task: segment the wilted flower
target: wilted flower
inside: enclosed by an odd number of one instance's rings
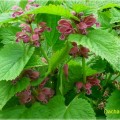
[[[32,97],[30,87],[27,88],[27,89],[23,91],[16,94],[17,98],[18,97],[21,104],[25,104],[31,101]]]
[[[29,71],[28,69],[25,73],[27,74],[25,75],[29,75],[28,76],[31,80],[35,80],[39,78],[40,74],[39,72],[31,69]]]
[[[38,100],[44,103],[48,103],[49,100],[52,96],[53,98],[54,92],[51,88],[42,88],[39,92],[37,98]]]
[[[82,57],[88,58],[88,52],[90,52],[88,48],[81,46],[79,50],[79,55]]]
[[[72,43],[73,47],[70,49],[69,54],[70,55],[74,57],[76,57],[77,56],[79,52],[79,47],[78,49],[77,43],[73,42]]]

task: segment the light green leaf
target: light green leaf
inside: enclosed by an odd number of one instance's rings
[[[78,18],[71,14],[69,10],[64,8],[63,6],[59,5],[53,5],[51,4],[47,6],[43,6],[30,11],[30,12],[25,13],[28,14],[33,14],[44,13],[49,14],[56,15],[68,18],[72,18],[76,20],[80,20]]]
[[[118,57],[120,53],[119,44],[119,39],[111,34],[103,30],[91,30],[93,31],[89,31],[88,35],[86,35],[74,34],[69,36],[68,40],[72,42],[77,42],[78,45],[80,45],[80,44],[88,48],[97,55],[101,57],[102,59],[106,59],[112,66],[118,70],[120,70],[120,66],[119,59]]]
[[[25,67],[25,69],[33,68],[34,67],[38,67],[47,66],[48,64],[42,61],[42,57],[41,57],[37,55],[33,55],[30,59]]]
[[[29,79],[25,78],[22,79],[21,79],[14,85],[13,86],[12,81],[0,81],[0,94],[1,92],[0,97],[0,111],[3,107],[11,97],[13,97],[16,93],[21,91],[25,89],[29,84]]]
[[[3,49],[0,52],[0,80],[11,80],[16,78],[21,73],[28,61],[32,55],[34,51],[34,48],[27,45],[16,43],[12,44],[9,44],[5,45]]]
[[[120,8],[120,5],[118,4],[113,3],[109,3],[107,4],[103,5],[105,6],[100,7],[99,11],[100,10],[104,10],[105,9],[117,7]]]
[[[111,23],[120,22],[120,10],[115,9],[117,8],[113,8],[110,10],[111,14],[111,22],[110,20]]]
[[[89,10],[90,8],[90,7],[83,4],[73,4],[73,10],[77,12],[77,13],[82,12],[86,10]]]
[[[55,52],[52,56],[49,62],[48,70],[48,74],[49,73],[53,70],[62,62],[63,62],[63,61],[67,56],[70,48],[69,44],[66,44],[63,48]]]
[[[80,98],[78,99],[77,97],[73,99],[73,101],[67,106],[65,106],[64,99],[62,96],[57,96],[53,98],[48,104],[48,106],[51,111],[51,113],[50,118],[55,119],[53,118],[62,119],[95,119],[95,114],[90,104],[85,100]]]
[[[14,43],[16,39],[16,33],[21,30],[20,29],[19,27],[11,26],[12,27],[1,28],[0,31],[0,38],[3,40],[1,41],[3,44]]]
[[[107,102],[105,109],[105,113],[107,117],[107,120],[112,119],[120,119],[120,104],[119,106],[120,102],[120,91],[116,90],[117,91],[114,91],[108,99]]]

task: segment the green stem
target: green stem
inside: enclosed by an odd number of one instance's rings
[[[108,81],[110,81],[112,76],[111,72],[105,82],[105,85],[107,85]]]
[[[86,83],[86,70],[85,59],[86,58],[82,57],[82,63],[83,75],[83,82]]]
[[[44,57],[47,61],[48,63],[49,61],[48,56],[47,55],[42,47],[40,46],[41,53],[42,53]]]

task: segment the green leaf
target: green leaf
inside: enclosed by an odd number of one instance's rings
[[[20,0],[19,5],[21,8],[25,9],[26,6],[28,2],[28,0]]]
[[[25,67],[25,69],[29,69],[34,67],[38,67],[47,66],[47,63],[46,63],[42,61],[42,57],[40,57],[37,55],[32,55],[32,56]]]
[[[95,119],[95,114],[91,106],[86,100],[82,99],[74,98],[74,100],[67,106],[65,106],[64,99],[62,96],[57,96],[52,99],[51,99],[47,105],[42,105],[38,103],[35,103],[32,107],[28,108],[28,109],[22,106],[15,106],[17,107],[7,109],[0,112],[0,118],[14,118],[33,119],[33,118],[40,119],[71,119],[80,119],[78,118],[85,119]],[[11,117],[8,117],[9,116]]]
[[[57,51],[52,55],[50,61],[49,59],[48,73],[49,73],[53,70],[62,62],[63,62],[63,61],[67,56],[70,48],[69,44],[66,44],[63,48]]]
[[[89,31],[88,35],[86,35],[74,34],[69,36],[68,40],[72,42],[74,42],[72,41],[76,42],[79,46],[80,44],[88,48],[97,55],[101,57],[102,59],[106,59],[112,66],[118,70],[120,70],[120,66],[119,59],[118,57],[120,53],[119,44],[119,39],[111,34],[103,30],[91,30],[93,31]]]
[[[22,79],[20,79],[14,86],[11,81],[0,81],[0,94],[1,92],[0,97],[0,111],[3,107],[11,97],[13,97],[16,93],[21,91],[25,89],[29,84],[29,79],[25,78]]]
[[[83,4],[73,4],[73,10],[77,12],[77,13],[82,12],[86,10],[89,10],[90,8],[90,7]]]
[[[0,52],[0,80],[11,80],[16,78],[22,71],[30,58],[34,51],[34,48],[27,45],[16,43],[12,44],[9,44],[5,45],[3,49]]]
[[[44,13],[49,14],[56,15],[68,18],[72,18],[79,21],[79,19],[70,13],[71,12],[63,7],[64,6],[58,5],[53,5],[51,4],[47,6],[43,6],[30,11],[30,12],[25,13],[28,14],[33,14]]]
[[[0,112],[0,119],[16,119],[21,118],[21,116],[26,109],[25,106],[19,106],[21,105],[18,106],[9,108],[5,110],[1,111]]]
[[[15,19],[11,17],[11,13],[2,13],[0,16],[0,24],[11,22],[13,22]]]
[[[110,11],[106,11],[104,12],[98,12],[98,21],[100,22],[101,26],[101,27],[108,28],[112,28],[112,27],[111,23],[110,25],[111,17]]]
[[[72,61],[68,62],[68,80],[66,80],[66,78],[64,74],[63,75],[62,77],[62,81],[61,85],[62,83],[62,88],[63,94],[65,94],[75,86],[75,82],[82,81],[83,79],[82,80],[83,72],[81,60],[76,61],[74,60],[70,60]],[[96,74],[97,72],[97,71],[90,68],[91,67],[86,66],[86,76],[90,76]]]
[[[107,63],[104,59],[103,61],[99,56],[95,57],[96,56],[92,57],[89,57],[88,62],[87,60],[87,65],[98,72],[104,72],[104,71],[106,67]]]
[[[85,100],[80,98],[78,99],[77,97],[73,99],[73,101],[67,106],[65,106],[64,99],[62,96],[57,96],[53,98],[48,104],[48,108],[50,109],[51,113],[50,118],[55,119],[55,118],[60,119],[95,119],[95,114],[90,104]]]
[[[52,29],[51,32],[45,32],[46,42],[47,40],[48,45],[53,46],[59,39],[60,34],[59,33],[56,28],[58,20],[60,19],[60,16],[52,15],[47,15],[43,17],[43,20],[47,23],[48,27],[50,27]]]
[[[107,120],[112,119],[120,119],[120,104],[119,106],[120,100],[120,91],[116,90],[117,91],[114,91],[108,99],[107,102],[105,109],[105,113],[107,117]]]
[[[34,119],[32,118],[37,119],[49,119],[50,112],[50,108],[49,110],[48,107],[45,105],[43,105],[39,103],[35,103],[35,105],[34,103],[30,109],[29,107],[26,111],[25,110],[21,116],[21,118],[26,119]]]
[[[3,40],[1,41],[3,44],[14,43],[16,39],[16,33],[21,30],[20,29],[19,27],[11,26],[12,27],[1,28],[0,31],[0,38]]]
[[[117,7],[120,8],[120,5],[118,4],[113,3],[109,3],[105,5],[99,8],[101,9],[98,10],[104,10],[105,9]]]
[[[120,10],[115,9],[117,8],[113,8],[110,10],[111,14],[111,22],[110,20],[111,23],[120,22]]]

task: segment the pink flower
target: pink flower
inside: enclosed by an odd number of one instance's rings
[[[77,44],[74,42],[72,42],[73,47],[70,49],[69,55],[74,56],[72,57],[76,57],[78,54],[79,50]]]
[[[87,28],[87,27],[86,23],[82,22],[81,21],[78,25],[77,23],[77,27],[79,30],[83,30]]]
[[[30,38],[26,33],[22,32],[17,32],[16,37],[17,37],[16,42],[20,42],[18,41],[23,40],[24,43],[28,43],[30,40]]]
[[[37,34],[33,34],[32,37],[33,42],[34,41],[38,41],[39,39],[39,35]]]
[[[83,87],[83,83],[81,82],[77,82],[76,84],[77,92],[79,93],[81,88]]]
[[[27,88],[27,89],[23,91],[16,94],[16,95],[19,99],[20,103],[23,104],[30,102],[32,98],[30,87]]]
[[[87,26],[87,28],[91,27],[92,26],[96,23],[96,19],[92,16],[94,15],[90,15],[90,16],[85,17],[83,21]]]
[[[88,78],[87,76],[87,81],[90,82],[91,85],[94,86],[100,86],[100,81],[95,77],[97,76],[89,76]]]
[[[49,100],[52,96],[53,98],[54,92],[51,88],[42,88],[39,93],[37,97],[38,100],[44,103],[48,103]]]
[[[88,48],[81,46],[79,50],[79,55],[83,57],[88,58],[88,52],[90,52]]]
[[[31,27],[27,24],[23,23],[21,24],[20,25],[20,26],[24,32],[28,32],[31,33],[32,32]]]
[[[74,30],[72,26],[71,21],[63,19],[62,18],[59,22],[58,20],[58,24],[57,28],[58,30],[61,34],[60,38],[61,40],[65,39],[66,35],[68,35],[72,33],[73,33]]]
[[[13,19],[14,18],[21,15],[22,13],[23,15],[23,11],[21,10],[17,11],[12,14]]]

